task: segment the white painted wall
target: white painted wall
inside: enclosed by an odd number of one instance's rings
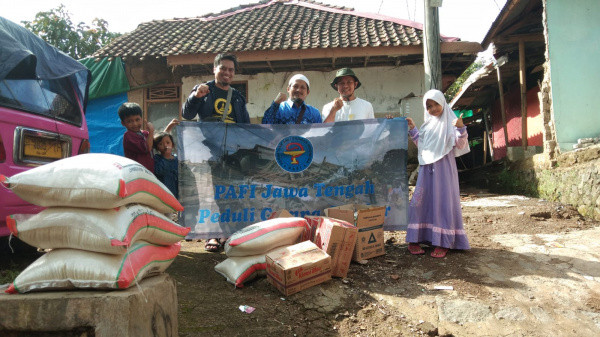
[[[377,118],[389,113],[400,117],[400,106],[397,101],[412,92],[418,97],[408,99],[410,110],[410,115],[418,126],[423,122],[423,108],[421,103],[424,90],[423,65],[411,65],[413,66],[359,68],[353,69],[362,84],[356,91],[357,96],[372,103]],[[290,72],[288,73],[263,73],[255,75],[242,75],[238,74],[234,77],[234,81],[248,80],[248,87],[247,108],[251,118],[262,118],[264,111],[268,108],[279,91],[286,91],[288,81],[291,76],[300,72]],[[320,72],[310,71],[302,73],[310,80],[310,93],[307,99],[307,103],[315,107],[321,111],[323,106],[338,96],[337,91],[331,88],[330,83],[335,76],[335,72]],[[182,90],[185,99],[195,84],[213,80],[214,75],[200,77],[196,76],[182,78]]]

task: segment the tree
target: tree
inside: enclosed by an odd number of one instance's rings
[[[462,86],[472,73],[482,68],[484,64],[484,61],[478,58],[462,73],[452,85],[448,88],[444,94],[446,98],[447,102],[451,102],[454,97],[461,90]]]
[[[111,40],[121,35],[118,33],[112,33],[108,31],[108,22],[102,19],[96,18],[92,21],[92,25],[88,26],[83,21],[74,26],[69,14],[66,10],[65,6],[61,4],[59,7],[43,12],[38,12],[33,21],[22,21],[23,25],[37,35],[50,44],[74,58],[79,59],[90,56],[104,45],[108,44]]]

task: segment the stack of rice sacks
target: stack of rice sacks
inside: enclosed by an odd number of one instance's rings
[[[0,175],[0,182],[26,201],[47,208],[35,215],[15,214],[7,217],[7,224],[12,234],[29,245],[50,250],[20,273],[5,293],[24,293],[32,291],[63,290],[76,288],[97,289],[125,289],[148,276],[164,272],[178,254],[181,247],[179,242],[186,236],[190,229],[177,224],[164,215],[184,209],[168,189],[153,174],[138,163],[125,157],[108,154],[84,154],[56,161],[9,177]]]
[[[215,271],[225,277],[228,282],[232,283],[237,287],[241,288],[245,282],[249,281],[257,277],[266,275],[266,256],[269,252],[301,242],[307,236],[308,228],[307,220],[303,218],[293,217],[281,217],[256,223],[234,233],[227,241],[223,247],[228,258],[215,266]]]

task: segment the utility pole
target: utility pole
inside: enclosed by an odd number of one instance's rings
[[[424,52],[423,56],[425,77],[425,90],[435,89],[442,90],[442,85],[441,58],[440,38],[439,19],[438,8],[442,6],[442,0],[424,0],[424,31],[423,35],[424,47]]]

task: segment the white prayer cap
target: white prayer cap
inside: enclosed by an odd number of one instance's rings
[[[288,85],[288,87],[294,84],[296,80],[301,80],[305,82],[308,88],[311,86],[307,77],[301,74],[296,74],[290,78]]]

